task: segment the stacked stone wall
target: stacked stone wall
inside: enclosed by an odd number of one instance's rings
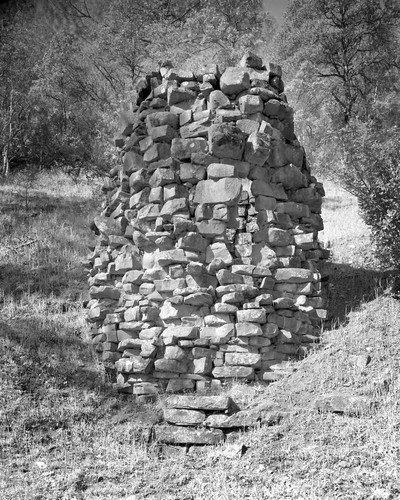
[[[236,67],[228,67],[222,73],[212,64],[199,75],[166,65],[140,82],[136,110],[127,117],[115,142],[121,160],[112,169],[103,189],[107,194],[103,212],[95,219],[93,228],[99,236],[90,259],[90,293],[89,312],[93,341],[105,364],[116,372],[118,390],[142,397],[163,391],[206,390],[233,378],[269,381],[276,380],[284,361],[303,356],[318,338],[325,313],[319,267],[329,255],[318,242],[318,231],[322,230],[321,207],[324,187],[310,174],[303,149],[294,134],[293,111],[286,99],[280,66],[270,63],[266,68],[258,57],[247,53]]]

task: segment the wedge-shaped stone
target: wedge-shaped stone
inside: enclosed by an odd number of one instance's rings
[[[200,338],[205,338],[209,339],[211,344],[222,344],[227,343],[229,339],[235,335],[235,327],[233,323],[225,324],[221,326],[217,327],[202,327],[200,330]]]
[[[214,301],[212,296],[209,294],[205,292],[196,292],[186,296],[184,299],[184,304],[195,306],[212,305]]]
[[[224,365],[220,367],[215,367],[212,372],[212,374],[216,379],[223,378],[240,378],[250,380],[254,379],[254,368],[247,366],[238,366]]]
[[[162,112],[157,112],[149,114],[146,118],[146,124],[149,131],[154,127],[157,127],[165,125],[170,125],[172,128],[177,129],[179,125],[179,120],[178,116],[171,112],[161,111]]]
[[[183,395],[179,396],[172,396],[166,399],[165,403],[167,408],[198,410],[201,410],[207,412],[213,412],[218,411],[223,412],[232,413],[238,410],[237,406],[230,397],[222,395],[216,396],[196,396]]]
[[[123,159],[123,168],[124,172],[128,175],[135,171],[139,170],[144,167],[144,162],[142,156],[137,153],[134,151],[128,151],[124,154]]]
[[[285,201],[288,199],[283,187],[277,184],[268,183],[262,180],[256,180],[258,181],[253,181],[251,187],[251,191],[254,196],[261,195],[278,199],[279,200]]]
[[[155,127],[151,129],[151,137],[154,142],[171,142],[173,138],[179,137],[178,136],[178,134],[175,128],[174,128],[169,125],[163,125],[161,126]]]
[[[178,346],[174,345],[169,345],[165,347],[164,358],[167,359],[175,360],[180,361],[184,361],[188,357],[186,351]]]
[[[160,212],[160,208],[159,204],[148,204],[140,209],[138,212],[138,219],[139,219],[143,221],[151,221],[157,219],[158,216],[159,218]]]
[[[252,322],[241,322],[236,324],[236,333],[238,337],[251,337],[262,336],[263,334],[260,324]]]
[[[242,91],[250,88],[250,79],[248,71],[246,69],[237,67],[228,67],[222,75],[220,79],[220,84],[221,90],[224,94],[231,95],[237,95]]]
[[[182,426],[194,426],[202,424],[206,417],[204,412],[195,410],[179,409],[168,409],[168,408],[163,411],[164,420],[169,423]]]
[[[188,339],[186,340],[196,339],[198,336],[198,331],[199,331],[197,327],[189,326],[172,326],[167,328],[162,332],[161,337],[164,338],[170,337],[174,337],[181,340]]]
[[[225,353],[225,363],[228,365],[237,365],[242,366],[259,367],[261,362],[261,354],[249,353],[241,353],[234,352],[230,353]]]
[[[183,139],[196,138],[201,137],[208,138],[208,130],[211,125],[211,121],[207,117],[189,124],[184,126],[180,128],[180,134]]]
[[[224,203],[229,206],[234,205],[239,201],[242,188],[242,184],[239,178],[224,178],[216,181],[209,180],[200,181],[197,185],[194,199],[194,203],[199,204],[211,204]]]
[[[216,259],[220,259],[224,262],[226,266],[230,266],[233,262],[233,258],[226,246],[225,243],[217,242],[207,247],[206,254],[206,262],[209,263]]]
[[[151,188],[162,186],[173,183],[176,180],[174,172],[169,168],[157,168],[149,179],[148,183]]]
[[[123,236],[122,228],[119,221],[108,217],[102,216],[96,216],[94,219],[93,224],[99,231],[102,234],[107,236],[110,235],[116,235]]]
[[[189,427],[174,426],[169,426],[155,427],[155,439],[160,443],[183,445],[214,445],[224,441],[225,437],[223,431],[219,429],[214,429],[210,430],[204,429],[193,429]]]
[[[171,216],[179,212],[187,212],[188,208],[188,205],[187,198],[175,198],[167,201],[165,203],[162,207],[160,212],[160,216]]]
[[[247,428],[257,426],[261,424],[272,426],[279,423],[288,413],[288,412],[281,409],[280,407],[271,405],[270,407],[245,410],[240,411],[230,416],[222,415],[209,415],[203,424],[207,427],[223,429]]]

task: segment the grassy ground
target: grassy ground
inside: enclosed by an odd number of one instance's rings
[[[268,387],[233,384],[225,390],[243,407],[250,407],[260,402],[274,401],[286,407],[290,413],[278,426],[255,429],[239,436],[237,441],[212,448],[176,449],[161,454],[159,447],[148,440],[152,422],[156,421],[162,404],[138,406],[114,394],[87,342],[87,333],[81,301],[85,296],[85,276],[80,260],[86,253],[85,245],[90,241],[89,223],[99,204],[89,183],[75,185],[65,177],[47,175],[22,189],[23,182],[0,185],[0,302],[0,500],[147,499],[203,500],[218,499],[395,499],[400,497],[398,463],[400,456],[399,368],[400,352],[400,304],[383,292],[382,275],[371,255],[367,229],[358,218],[355,200],[329,184],[323,217],[327,224],[322,238],[330,240],[333,251],[331,293],[335,329],[326,331],[320,348],[295,368],[284,380]],[[319,397],[336,390],[367,396],[376,403],[355,416],[318,412],[313,404]],[[367,366],[359,362],[367,356],[371,359]],[[355,310],[346,317],[349,307]]]

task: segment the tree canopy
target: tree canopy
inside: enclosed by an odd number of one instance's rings
[[[235,64],[245,48],[263,52],[271,42],[275,27],[273,19],[264,11],[261,0],[157,0],[150,2],[143,0],[21,0],[3,9],[3,20],[0,26],[0,148],[3,154],[3,173],[20,164],[36,164],[42,166],[58,166],[74,171],[89,169],[101,171],[107,166],[107,155],[112,154],[108,140],[112,135],[120,101],[132,101],[135,84],[140,77],[157,68],[160,62],[170,58],[176,66],[189,66],[195,70],[211,62],[223,65]]]

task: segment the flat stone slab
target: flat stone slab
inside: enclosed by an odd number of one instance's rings
[[[199,204],[215,204],[224,203],[230,206],[238,202],[242,189],[242,184],[239,178],[223,178],[219,180],[206,180],[200,181],[197,185],[194,199],[194,203]]]
[[[237,406],[231,398],[227,396],[195,396],[177,395],[167,398],[166,403],[166,407],[170,409],[177,409],[200,410],[208,412],[213,411],[226,411],[230,412],[239,410]]]
[[[186,445],[214,445],[224,441],[225,437],[223,431],[219,429],[196,429],[188,427],[167,425],[165,426],[155,427],[155,439],[160,443]]]
[[[163,411],[163,415],[166,422],[177,425],[184,426],[194,426],[202,424],[206,417],[204,412],[196,410],[178,409],[168,409],[168,408]]]
[[[351,416],[359,416],[360,414],[367,413],[373,409],[376,405],[376,402],[371,398],[367,396],[362,396],[351,393],[337,392],[322,396],[322,397],[315,400],[314,406],[319,412],[323,413],[328,412],[340,414],[345,414]]]
[[[278,424],[286,414],[279,406],[272,406],[268,408],[262,407],[257,407],[253,409],[243,410],[236,413],[230,416],[222,415],[209,415],[203,424],[207,427],[225,429],[250,428],[261,424],[270,426]]]

